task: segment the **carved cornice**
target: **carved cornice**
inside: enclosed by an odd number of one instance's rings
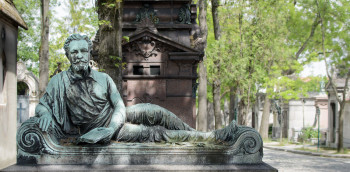
[[[167,37],[162,35],[160,35],[147,28],[141,30],[134,34],[129,36],[129,42],[123,43],[123,48],[125,48],[129,46],[135,42],[145,39],[145,36],[146,37],[150,37],[151,40],[155,41],[157,46],[161,43],[163,45],[160,47],[166,47],[168,52],[174,52],[173,50],[177,49],[177,52],[198,52],[198,51],[192,48],[174,41]],[[167,49],[170,48],[172,49]]]

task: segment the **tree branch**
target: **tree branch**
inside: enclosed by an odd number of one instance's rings
[[[338,87],[333,83],[333,79],[329,72],[328,63],[327,64],[326,53],[324,44],[325,36],[325,30],[323,22],[323,19],[320,12],[318,1],[316,1],[318,11],[318,15],[320,19],[322,35],[322,50],[324,58],[324,60],[326,68],[327,77],[329,78],[330,85],[332,88],[336,96],[335,96],[338,102],[341,103],[341,101],[339,97],[338,96],[338,92],[336,87]]]
[[[221,94],[220,99],[220,100],[223,99],[223,98],[226,94],[230,92],[230,89],[227,90],[226,90]]]
[[[321,19],[320,20],[320,15],[319,13],[317,14],[312,26],[311,31],[309,36],[303,44],[298,51],[295,56],[295,59],[298,59],[301,53],[303,52],[311,38],[314,36],[314,33],[317,27],[320,23]]]

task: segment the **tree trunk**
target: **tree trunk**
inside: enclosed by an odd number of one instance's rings
[[[230,90],[230,97],[229,112],[229,122],[232,122],[230,121],[235,120],[235,112],[237,109],[237,91],[235,87],[231,87]]]
[[[207,125],[208,123],[207,130],[208,131],[213,131],[215,128],[215,119],[213,115],[208,115],[207,118],[207,122],[208,120]],[[212,103],[209,101],[207,101],[207,104],[208,114],[214,114],[213,103]]]
[[[256,95],[256,99],[254,105],[252,107],[252,119],[254,118],[254,120],[252,120],[252,126],[254,128],[258,131],[259,131],[259,112],[260,98],[258,92]]]
[[[46,87],[48,83],[49,77],[49,14],[48,16],[49,9],[49,5],[50,1],[48,0],[41,0],[41,43],[39,51],[39,84],[40,98],[45,93]]]
[[[226,98],[224,98],[224,106],[223,115],[223,119],[222,124],[225,126],[229,125],[230,121],[229,120],[229,100]]]
[[[220,96],[220,86],[221,84],[219,79],[215,79],[213,83],[213,100],[214,108],[215,124],[215,129],[218,129],[222,128],[222,124],[221,122],[222,120],[221,115]]]
[[[116,4],[114,7],[107,6],[109,1],[105,0],[97,0],[98,14],[98,19],[110,22],[109,24],[100,25],[99,32],[100,34],[99,39],[99,51],[98,53],[99,57],[97,61],[99,65],[100,70],[108,74],[113,80],[117,86],[120,93],[122,93],[122,33],[122,12],[123,6],[122,2],[111,2]]]
[[[344,101],[340,103],[339,118],[339,138],[338,143],[337,152],[339,152],[343,153],[344,152],[343,139],[344,141],[343,136],[343,132],[344,124],[343,126],[344,120],[344,116],[345,100],[342,100]]]
[[[246,116],[245,113],[246,107],[244,99],[241,99],[240,103],[239,101],[239,110],[238,117],[237,121],[239,125],[246,125],[245,116]]]
[[[197,117],[198,123],[197,130],[205,132],[207,131],[207,125],[208,127],[207,120],[208,111],[207,106],[207,71],[205,66],[204,63],[206,59],[206,55],[204,53],[203,59],[204,60],[199,63],[199,76],[198,97],[198,113]],[[202,38],[201,44],[199,50],[200,51],[204,52],[207,44],[207,33],[208,35],[207,26],[206,16],[207,10],[207,4],[206,0],[199,0],[198,5],[199,3],[199,21],[201,36],[201,40]]]
[[[211,0],[212,4],[212,8],[213,24],[214,28],[215,40],[219,40],[221,35],[221,31],[219,21],[219,17],[218,13],[219,13],[218,7],[220,6],[220,1],[218,0]]]
[[[265,96],[263,112],[260,126],[260,131],[259,129],[260,134],[262,137],[262,139],[267,139],[268,137],[269,122],[270,112],[270,108],[271,104],[270,103],[270,99],[268,98],[268,94],[265,95]]]
[[[213,83],[213,95],[214,107],[215,125],[215,129],[219,129],[222,127],[221,120],[222,122],[221,115],[221,111],[220,102],[221,92],[220,94],[221,88],[220,74],[220,70],[221,64],[220,66],[220,61],[216,59],[215,61],[214,59],[214,64],[215,64],[218,71],[217,74],[218,76],[215,77]],[[221,33],[219,21],[218,10],[219,12],[218,8],[220,4],[220,1],[214,0],[212,0],[212,10],[213,22],[215,39],[218,40],[220,39]],[[219,58],[221,57],[217,57],[215,58]]]

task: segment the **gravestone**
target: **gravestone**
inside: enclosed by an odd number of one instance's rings
[[[17,98],[17,127],[20,127],[22,123],[28,119],[29,119],[29,96],[27,95],[18,95]]]

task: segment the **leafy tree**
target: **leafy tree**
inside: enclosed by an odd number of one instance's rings
[[[220,76],[212,78],[213,98],[214,111],[215,121],[215,129],[219,129],[223,126],[222,125],[221,108],[220,102],[221,90],[221,82],[220,77],[221,63],[220,64],[221,51],[217,51],[215,56],[210,57],[213,58],[213,62],[216,68],[215,73]],[[219,11],[220,1],[215,0],[211,0],[212,10],[213,25],[214,31],[215,41],[220,43],[221,32],[220,25]],[[220,47],[221,44],[217,45]]]
[[[329,84],[336,96],[336,99],[340,105],[339,110],[339,133],[337,151],[340,152],[344,152],[343,138],[344,128],[344,120],[346,99],[348,92],[349,86],[348,84],[350,76],[350,57],[349,52],[350,38],[349,34],[350,26],[350,2],[344,1],[339,2],[323,0],[316,0],[317,10],[319,16],[321,21],[321,36],[318,38],[321,39],[321,45],[318,47],[321,51],[322,58],[326,66],[327,76],[329,80]],[[345,82],[343,92],[339,93],[337,87],[341,87],[335,83],[335,78],[331,75],[330,70],[335,70],[333,66],[338,66],[338,70],[340,70],[340,74],[344,76]],[[339,98],[338,95],[342,95]]]
[[[41,29],[40,18],[40,1],[34,0],[13,0],[14,3],[18,11],[28,26],[28,30],[19,29],[18,38],[17,59],[29,63],[26,63],[31,71],[36,75],[38,75],[39,71],[37,67],[38,66],[39,56],[38,52],[40,45],[40,33]]]

